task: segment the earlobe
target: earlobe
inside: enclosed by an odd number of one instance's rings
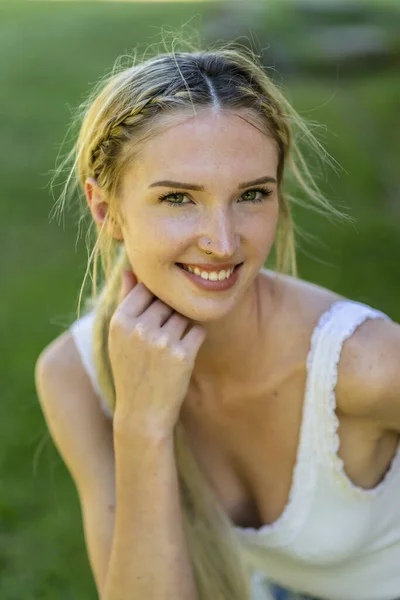
[[[115,219],[108,214],[107,214],[105,218],[107,222],[107,230],[111,236],[112,237],[116,240],[119,241],[123,241],[123,234],[121,228]]]

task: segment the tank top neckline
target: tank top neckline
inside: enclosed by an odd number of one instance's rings
[[[357,301],[343,298],[333,302],[327,310],[320,316],[311,336],[306,362],[307,376],[303,403],[301,424],[295,464],[292,473],[292,480],[287,502],[280,516],[271,523],[265,524],[258,528],[233,525],[235,532],[258,544],[267,541],[269,547],[289,544],[301,528],[309,512],[317,477],[317,464],[316,455],[318,448],[315,433],[321,424],[316,418],[325,419],[325,424],[330,430],[331,437],[326,440],[326,453],[331,460],[341,485],[363,500],[370,500],[381,493],[392,478],[400,473],[400,444],[389,468],[382,482],[372,489],[365,489],[355,486],[344,472],[343,462],[337,454],[339,446],[339,438],[337,430],[339,423],[335,410],[336,406],[335,387],[337,379],[337,366],[343,342],[366,317],[391,319],[384,313]],[[329,401],[326,406],[321,406],[322,418],[316,409],[315,382],[319,374],[316,362],[317,347],[321,348],[321,341],[330,323],[334,327],[333,332],[338,334],[338,343],[328,369],[326,382]],[[354,307],[354,312],[346,323],[345,311]],[[333,318],[339,314],[339,319]]]

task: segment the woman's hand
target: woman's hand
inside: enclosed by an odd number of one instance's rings
[[[148,430],[163,435],[172,434],[187,392],[197,353],[205,338],[206,333],[204,327],[191,321],[168,306],[151,293],[142,282],[138,283],[133,271],[125,271],[119,304],[111,319],[108,339],[110,360],[116,391],[116,407],[114,417],[114,427],[130,427]],[[184,336],[185,330],[191,325],[190,329]]]

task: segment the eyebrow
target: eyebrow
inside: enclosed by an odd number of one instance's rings
[[[170,187],[184,189],[200,191],[204,191],[204,186],[200,185],[190,184],[192,183],[175,182],[170,180],[163,180],[152,183],[148,187],[155,187],[159,186],[166,187]],[[239,183],[238,189],[241,189],[255,185],[265,183],[277,183],[276,179],[270,176],[264,176],[248,182]]]

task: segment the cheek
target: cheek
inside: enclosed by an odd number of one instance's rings
[[[274,243],[276,235],[277,220],[277,216],[274,211],[268,211],[268,214],[259,215],[259,219],[251,224],[250,224],[245,234],[245,238],[253,248],[256,253],[260,255],[268,255]]]
[[[126,245],[128,254],[131,260],[137,264],[139,263],[151,271],[160,267],[163,268],[170,263],[176,261],[181,252],[184,252],[185,244],[190,239],[188,226],[184,227],[178,220],[172,223],[165,220],[155,222],[154,219],[149,226],[147,222],[145,226],[135,228],[136,230],[131,232]]]
[[[126,228],[125,243],[130,252],[134,254],[149,254],[155,252],[158,246],[169,242],[170,236],[168,227],[164,220],[160,219],[155,219],[145,214],[143,215],[139,214],[129,222],[129,227]]]
[[[270,238],[275,236],[279,215],[279,206],[278,201],[271,203],[268,207],[268,211],[266,212],[264,224],[267,236]]]
[[[243,220],[243,234],[246,240],[251,240],[254,245],[267,246],[271,244],[275,236],[278,218],[278,210],[273,206],[264,211],[256,215],[252,215],[252,217],[247,220]]]
[[[177,214],[176,218],[164,219],[156,224],[155,223],[149,236],[149,243],[155,256],[163,263],[166,263],[177,260],[177,256],[186,249],[188,245],[192,245],[196,234],[196,228],[195,224],[184,218],[180,218]],[[175,208],[170,209],[177,212],[183,209]]]
[[[181,219],[175,218],[177,219],[164,219],[160,222],[154,224],[153,229],[152,227],[154,237],[155,237],[159,240],[164,240],[170,243],[174,243],[178,242],[181,238],[188,234],[188,232],[190,229],[185,221]],[[181,209],[171,209],[177,211]]]

